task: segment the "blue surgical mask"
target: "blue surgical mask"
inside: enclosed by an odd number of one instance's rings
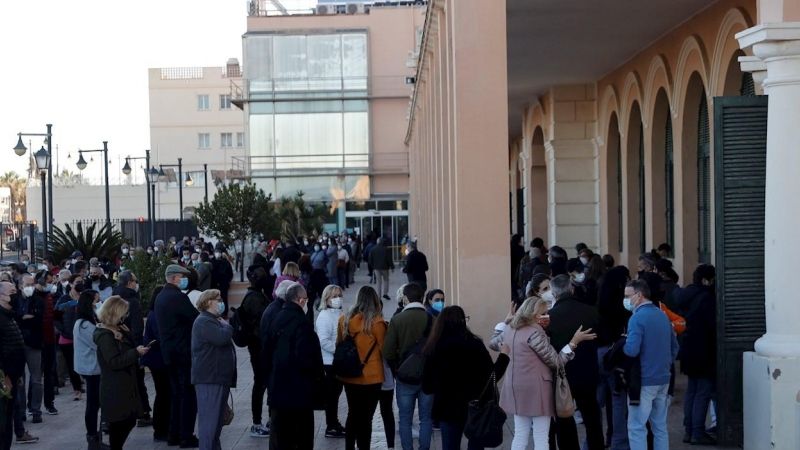
[[[95,316],[98,316],[99,312],[100,308],[101,309],[102,304],[103,303],[99,302],[95,305],[94,310]]]
[[[220,316],[223,315],[223,314],[225,310],[225,303],[220,301],[218,304],[218,312]]]
[[[632,312],[635,308],[631,303],[631,299],[627,297],[625,297],[623,301],[623,305],[625,309]]]
[[[441,312],[444,308],[445,302],[443,301],[437,301],[432,304],[432,308],[438,312]]]
[[[190,281],[186,278],[182,278],[179,283],[179,289],[184,290],[188,287],[188,282]]]

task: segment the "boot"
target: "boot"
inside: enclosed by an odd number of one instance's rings
[[[102,443],[102,434],[98,434],[94,435],[86,435],[88,446],[88,450],[110,450],[110,446]]]

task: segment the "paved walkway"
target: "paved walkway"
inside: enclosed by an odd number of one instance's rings
[[[60,395],[56,396],[56,407],[61,414],[54,416],[44,415],[44,423],[34,425],[28,420],[26,426],[30,433],[41,438],[38,443],[25,446],[14,444],[15,448],[58,450],[87,450],[83,420],[86,399],[77,402],[73,401],[68,388],[62,388]],[[239,383],[238,388],[232,391],[234,398],[235,419],[231,425],[223,428],[222,437],[222,447],[227,450],[268,449],[268,440],[249,437],[249,428],[251,424],[250,395],[252,384],[252,371],[247,350],[237,348]],[[669,411],[670,449],[696,448],[681,443],[682,431],[682,400],[685,387],[685,377],[679,377],[676,394]],[[134,428],[125,448],[162,450],[178,448],[152,442],[152,428]],[[344,449],[344,440],[325,439],[324,435],[325,427],[324,412],[316,412],[315,417],[315,449],[336,450]],[[381,415],[376,411],[373,429],[372,449],[387,449]],[[357,290],[367,282],[364,266],[356,275],[357,283],[345,292],[344,308],[353,305]],[[390,297],[404,281],[405,276],[399,270],[391,275]],[[509,449],[513,431],[513,418],[506,427],[506,439],[500,449]],[[340,400],[340,422],[345,423],[347,409],[344,394]],[[397,309],[396,301],[385,302],[385,311],[387,318]],[[431,449],[441,449],[440,433],[435,431]],[[155,392],[148,374],[147,384],[151,402]],[[396,436],[396,447],[400,449],[399,436]],[[583,427],[579,426],[579,433],[583,436]],[[466,438],[462,443],[462,448],[466,448]],[[395,420],[399,417],[395,406]]]

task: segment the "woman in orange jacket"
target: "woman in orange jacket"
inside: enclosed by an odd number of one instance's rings
[[[361,375],[354,378],[338,377],[343,382],[348,405],[348,414],[345,427],[346,435],[345,450],[354,450],[357,442],[359,449],[366,450],[370,448],[373,416],[379,402],[384,375],[382,348],[388,326],[382,315],[382,303],[377,293],[372,287],[364,286],[358,292],[355,305],[339,320],[337,344],[345,339],[348,335],[353,338],[358,352],[359,358],[364,364]]]

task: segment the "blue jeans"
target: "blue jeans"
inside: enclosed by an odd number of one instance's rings
[[[612,394],[612,402],[613,432],[610,446],[611,450],[630,450],[627,425],[627,394],[624,390],[621,394],[617,395]],[[616,385],[613,375],[610,376],[609,383],[613,393]]]
[[[396,387],[397,402],[399,411],[399,428],[401,444],[403,450],[413,450],[412,425],[415,406],[419,408],[418,412],[420,425],[419,441],[419,450],[429,450],[432,436],[432,423],[431,416],[433,405],[433,395],[424,394],[420,385],[410,385],[397,380]]]
[[[631,450],[647,450],[647,430],[646,425],[649,420],[654,439],[653,450],[669,450],[669,438],[666,424],[668,404],[668,392],[669,384],[654,386],[642,386],[641,391],[640,403],[638,406],[628,405],[628,433]]]
[[[339,286],[339,283],[338,276],[333,276],[335,277],[328,277],[328,281],[329,285],[335,285],[340,287],[344,287],[343,286]]]
[[[684,426],[686,435],[696,438],[699,438],[705,434],[705,421],[713,387],[713,380],[708,378],[689,377],[684,402]]]

